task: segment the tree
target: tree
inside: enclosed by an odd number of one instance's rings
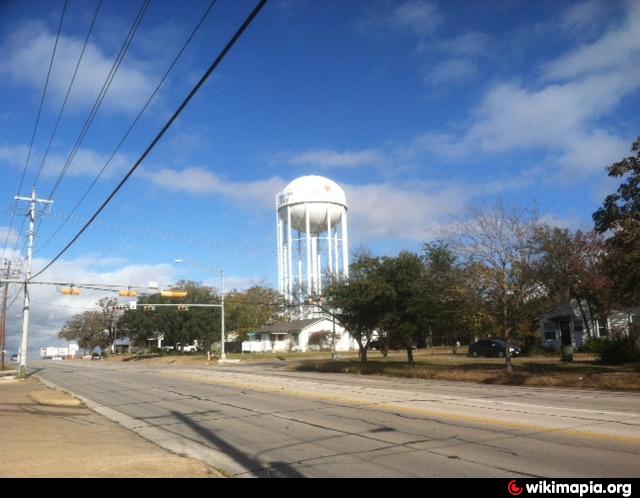
[[[607,167],[609,177],[626,178],[614,194],[608,195],[605,199],[602,207],[593,214],[596,231],[601,234],[609,234],[606,243],[607,252],[605,262],[609,275],[614,283],[615,297],[619,304],[632,306],[640,304],[640,235],[640,136],[633,144],[631,150],[636,154],[626,158]]]
[[[118,327],[121,333],[128,335],[135,344],[142,346],[157,333],[163,335],[165,344],[172,345],[176,350],[179,344],[187,344],[197,340],[208,349],[212,341],[220,339],[220,309],[193,307],[187,310],[183,310],[176,307],[158,307],[152,311],[145,311],[143,306],[151,303],[160,304],[217,304],[221,301],[219,295],[212,289],[191,281],[179,281],[171,288],[177,290],[187,290],[187,296],[183,298],[164,297],[160,294],[142,296],[138,299],[139,309],[124,311],[118,322]]]
[[[272,323],[280,319],[280,313],[285,304],[283,298],[278,292],[273,289],[257,285],[243,291],[233,291],[227,294],[225,298],[225,317],[226,327],[230,330],[238,332],[240,340],[245,340],[247,334],[267,324]]]
[[[537,212],[501,202],[491,206],[485,207],[475,206],[470,209],[468,218],[460,220],[448,231],[452,249],[466,266],[467,285],[475,291],[487,311],[499,325],[506,344],[505,364],[507,373],[512,373],[510,345],[514,332],[522,328],[523,323],[530,321],[535,312],[532,308],[538,288],[532,263],[535,251],[533,240],[537,223]]]
[[[384,312],[380,321],[380,329],[385,330],[389,346],[398,346],[406,350],[409,366],[414,364],[413,349],[418,343],[424,342],[427,330],[429,311],[426,307],[424,268],[423,262],[419,256],[407,251],[402,251],[396,258],[388,257],[382,259],[380,267],[380,279],[384,281],[387,294],[383,308]]]
[[[111,344],[109,334],[106,328],[107,324],[102,313],[98,311],[87,311],[75,315],[67,321],[58,334],[58,338],[70,341],[77,341],[79,346],[84,349],[92,350],[98,347],[105,351]]]
[[[432,342],[451,345],[458,341],[472,342],[475,337],[484,335],[492,329],[492,320],[484,311],[473,288],[469,286],[470,279],[466,275],[472,270],[463,266],[447,241],[438,240],[434,242],[423,244],[425,301],[424,308],[430,312],[427,318],[427,325]]]
[[[365,252],[359,252],[350,267],[350,277],[348,281],[331,284],[326,290],[325,295],[328,307],[336,310],[335,315],[338,322],[348,331],[358,344],[361,363],[367,362],[367,353],[372,336],[379,328],[381,321],[387,310],[391,290],[382,277],[381,268],[382,262],[380,258],[374,257]]]
[[[538,280],[546,298],[548,307],[557,306],[575,300],[590,338],[593,334],[589,317],[605,316],[612,306],[612,283],[607,274],[604,258],[606,251],[603,237],[594,232],[586,233],[579,232],[573,233],[566,229],[541,225],[537,230],[534,240],[537,256],[535,266]]]

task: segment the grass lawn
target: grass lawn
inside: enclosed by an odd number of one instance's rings
[[[536,387],[586,388],[627,391],[640,391],[640,364],[634,363],[619,365],[605,365],[598,362],[597,358],[589,354],[574,354],[574,362],[562,362],[558,356],[542,356],[513,358],[513,374],[509,377],[505,372],[505,360],[498,358],[472,358],[460,353],[455,356],[450,348],[436,348],[432,351],[420,350],[414,353],[415,367],[408,367],[405,352],[390,352],[386,359],[376,352],[370,355],[366,364],[361,364],[357,358],[343,358],[339,361],[308,359],[300,362],[295,366],[295,370],[341,373],[353,373],[451,381],[473,382],[487,384],[522,385]]]
[[[573,362],[562,362],[558,355],[513,358],[514,373],[509,377],[504,371],[504,358],[471,358],[466,355],[466,348],[462,348],[454,355],[451,348],[435,348],[431,350],[414,351],[415,367],[408,367],[405,351],[390,351],[385,359],[379,351],[369,351],[367,364],[360,364],[357,352],[339,353],[341,359],[332,361],[330,352],[237,354],[228,354],[227,358],[249,363],[280,362],[293,370],[340,373],[375,375],[490,384],[519,385],[537,387],[586,388],[625,391],[640,391],[640,363],[631,363],[620,365],[603,365],[593,355],[576,353]],[[111,357],[108,361],[136,361],[155,364],[176,364],[202,367],[208,364],[206,354],[122,355]],[[214,365],[217,361],[213,356],[210,363]]]

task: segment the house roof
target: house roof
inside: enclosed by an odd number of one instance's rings
[[[254,333],[262,333],[283,334],[295,332],[299,332],[312,325],[327,319],[325,318],[313,318],[311,319],[307,319],[284,322],[279,322],[265,326],[255,331]]]

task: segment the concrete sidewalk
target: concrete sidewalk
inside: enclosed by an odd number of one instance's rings
[[[200,462],[175,455],[147,441],[88,409],[79,401],[63,392],[49,389],[34,379],[23,381],[3,379],[0,383],[0,477],[220,477],[216,471]]]

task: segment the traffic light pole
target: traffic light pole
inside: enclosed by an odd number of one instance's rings
[[[36,208],[37,204],[53,204],[52,200],[37,199],[34,187],[31,197],[24,197],[16,196],[15,199],[19,201],[28,201],[30,205],[28,213],[29,219],[29,226],[27,256],[27,260],[26,275],[24,283],[23,328],[19,356],[18,377],[23,379],[27,377],[27,357],[28,335],[30,303],[29,288],[29,280],[31,277],[33,249],[35,234],[35,228]]]

